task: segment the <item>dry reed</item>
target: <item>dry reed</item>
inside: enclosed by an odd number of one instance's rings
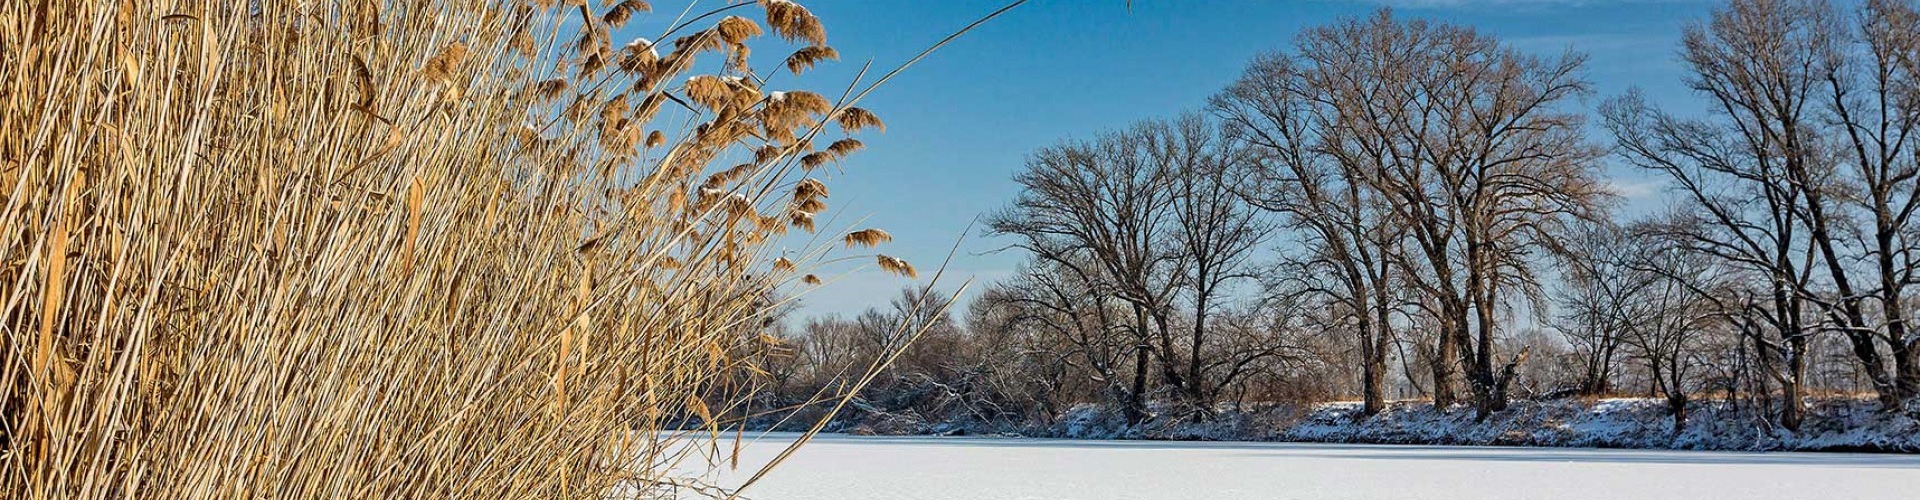
[[[383,1],[134,2],[53,0],[0,5],[0,316],[0,391],[0,489],[15,498],[595,498],[617,490],[656,492],[676,484],[675,465],[710,460],[685,440],[713,439],[746,399],[774,289],[822,282],[800,270],[827,259],[823,248],[798,253],[799,263],[769,250],[789,229],[811,230],[828,191],[807,169],[854,152],[859,143],[832,137],[883,126],[873,113],[805,91],[775,91],[746,64],[749,44],[798,50],[781,62],[792,73],[836,57],[816,16],[789,0],[682,10],[657,37],[614,46],[612,30],[652,11],[647,2]],[[882,268],[912,276],[906,262],[878,256]],[[885,232],[861,232],[857,243],[883,243]]]

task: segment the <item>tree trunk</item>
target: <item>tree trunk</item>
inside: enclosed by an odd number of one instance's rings
[[[1455,392],[1458,346],[1459,338],[1453,330],[1453,326],[1443,324],[1437,348],[1430,362],[1433,380],[1433,403],[1438,411],[1445,412],[1458,400]]]
[[[1886,364],[1879,352],[1877,342],[1873,333],[1850,332],[1846,336],[1855,357],[1860,363],[1862,369],[1866,374],[1883,409],[1896,409],[1901,405],[1894,377],[1886,368]]]
[[[1370,416],[1378,414],[1384,408],[1384,382],[1386,370],[1386,324],[1362,319],[1359,325],[1362,333],[1363,367],[1363,415]]]
[[[1879,267],[1882,321],[1885,326],[1884,338],[1891,349],[1892,378],[1891,397],[1883,400],[1883,410],[1891,412],[1903,410],[1907,400],[1920,393],[1920,367],[1916,367],[1916,347],[1920,347],[1920,342],[1909,342],[1906,338],[1910,333],[1906,316],[1904,289],[1906,285],[1896,269],[1895,257],[1901,254],[1897,251],[1894,239],[1899,230],[1897,225],[1893,223],[1887,210],[1876,210],[1876,243],[1878,250],[1876,260]]]
[[[1195,299],[1194,323],[1191,333],[1191,350],[1188,362],[1187,377],[1188,389],[1187,394],[1191,403],[1211,411],[1208,407],[1210,402],[1202,376],[1201,348],[1204,344],[1205,331],[1208,314],[1209,298],[1213,292],[1209,289],[1203,288]]]
[[[1370,294],[1370,301],[1362,300],[1368,306],[1357,314],[1362,320],[1362,334],[1370,349],[1365,353],[1364,368],[1365,379],[1363,411],[1368,416],[1377,415],[1385,406],[1385,386],[1388,370],[1387,364],[1388,344],[1393,338],[1391,329],[1389,299],[1386,286],[1390,263],[1385,259],[1379,259],[1378,268],[1368,265],[1366,277],[1355,280],[1362,283],[1371,280],[1365,291]],[[1367,321],[1369,312],[1373,315],[1371,323]],[[1355,294],[1367,299],[1367,294]]]
[[[1796,339],[1792,343],[1796,344],[1796,353],[1788,358],[1789,372],[1782,380],[1783,404],[1780,413],[1780,424],[1786,429],[1797,432],[1801,427],[1804,412],[1803,385],[1806,368],[1804,355],[1805,341]]]
[[[1371,321],[1364,319],[1358,322],[1357,327],[1361,333],[1362,375],[1363,415],[1370,416],[1377,414],[1382,407],[1381,383],[1379,371],[1379,367],[1375,365],[1373,354],[1376,342],[1373,335]]]
[[[1668,409],[1672,417],[1673,429],[1673,434],[1678,434],[1684,431],[1687,424],[1688,413],[1687,412],[1687,406],[1689,402],[1689,397],[1682,391],[1671,391],[1667,398]]]
[[[1171,342],[1171,337],[1164,315],[1158,312],[1149,312],[1146,307],[1135,303],[1134,308],[1136,320],[1144,342],[1151,342],[1150,338],[1159,342],[1158,349],[1155,349],[1154,356],[1158,361],[1164,383],[1184,393],[1186,385],[1173,357],[1176,352]],[[1153,331],[1149,333],[1149,318]]]
[[[1506,393],[1506,389],[1516,369],[1516,365],[1510,364],[1499,370],[1495,369],[1493,360],[1494,350],[1492,342],[1495,331],[1492,309],[1490,305],[1477,307],[1480,323],[1478,327],[1476,352],[1474,368],[1478,401],[1478,418],[1483,418],[1492,413],[1505,410],[1508,403]]]
[[[1585,396],[1604,394],[1606,382],[1602,369],[1606,362],[1602,353],[1606,348],[1602,347],[1592,351],[1592,355],[1586,359],[1583,367],[1584,371],[1578,390],[1579,394]]]
[[[1469,272],[1465,282],[1475,320],[1474,329],[1474,349],[1470,360],[1469,373],[1476,404],[1476,419],[1483,419],[1493,412],[1504,410],[1506,406],[1504,391],[1506,375],[1495,371],[1493,341],[1496,331],[1495,307],[1497,303],[1497,276],[1482,244],[1476,241],[1469,241],[1466,250]],[[1467,329],[1464,324],[1461,328],[1463,332]]]
[[[1600,339],[1602,346],[1594,351],[1592,358],[1588,360],[1586,375],[1580,388],[1581,395],[1588,396],[1597,396],[1612,392],[1611,377],[1612,360],[1617,350],[1618,343],[1611,338],[1612,333],[1601,331],[1594,336]],[[1611,322],[1603,323],[1602,328],[1612,328]]]
[[[1920,339],[1915,339],[1911,341],[1896,341],[1893,355],[1896,372],[1896,393],[1898,397],[1897,401],[1902,404],[1920,394]]]
[[[1140,338],[1135,347],[1135,358],[1133,378],[1130,393],[1126,402],[1126,420],[1129,425],[1139,424],[1143,419],[1145,414],[1145,396],[1150,347],[1145,339]]]

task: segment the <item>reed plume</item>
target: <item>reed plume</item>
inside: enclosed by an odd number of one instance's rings
[[[825,142],[879,123],[870,113],[797,89],[764,94],[744,58],[749,44],[806,44],[798,69],[835,56],[815,15],[788,0],[722,7],[739,17],[686,16],[654,38],[680,37],[664,56],[646,38],[613,51],[611,31],[652,10],[646,2],[451,0],[420,2],[347,1],[159,2],[51,0],[0,4],[0,203],[0,352],[0,488],[14,498],[574,498],[656,493],[683,483],[674,468],[710,459],[688,451],[745,413],[775,291],[822,282],[803,271],[826,257],[823,250],[778,257],[773,245],[789,227],[812,232],[826,187],[801,169],[815,139]],[[881,267],[911,276],[911,267],[888,256]],[[888,238],[870,229],[858,240],[869,247]],[[753,10],[779,38],[762,38]]]

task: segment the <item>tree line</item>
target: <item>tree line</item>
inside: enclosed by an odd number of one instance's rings
[[[986,220],[987,232],[1030,256],[1015,276],[988,286],[961,316],[925,312],[929,291],[915,290],[858,318],[817,318],[797,327],[771,364],[774,399],[831,391],[832,375],[905,349],[857,399],[875,409],[985,420],[1048,421],[1080,402],[1112,405],[1135,423],[1160,410],[1207,415],[1233,403],[1359,398],[1365,414],[1380,412],[1391,399],[1424,398],[1445,409],[1463,404],[1483,419],[1518,397],[1636,394],[1665,398],[1679,427],[1691,401],[1706,396],[1743,405],[1783,428],[1799,428],[1810,395],[1866,392],[1888,411],[1904,409],[1920,391],[1920,333],[1913,326],[1920,197],[1920,10],[1908,0],[1873,0],[1842,8],[1817,0],[1732,0],[1686,30],[1677,53],[1698,112],[1673,112],[1638,93],[1596,97],[1579,52],[1533,55],[1469,27],[1398,17],[1388,11],[1308,29],[1286,50],[1260,56],[1201,109],[1035,150],[1015,178],[1021,194]],[[1607,164],[1653,176],[1667,186],[1660,202],[1626,203],[1600,172]],[[886,338],[900,324],[918,325],[919,339]]]

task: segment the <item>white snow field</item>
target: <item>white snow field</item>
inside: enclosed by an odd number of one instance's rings
[[[1220,442],[1114,441],[948,437],[874,437],[819,435],[742,495],[754,500],[895,499],[899,500],[1368,499],[1488,500],[1493,499],[1920,499],[1920,455],[1813,453],[1757,453],[1549,448],[1516,448]],[[774,433],[742,445],[741,470],[716,477],[722,485],[737,485],[751,473],[745,469],[769,460],[798,435]]]

